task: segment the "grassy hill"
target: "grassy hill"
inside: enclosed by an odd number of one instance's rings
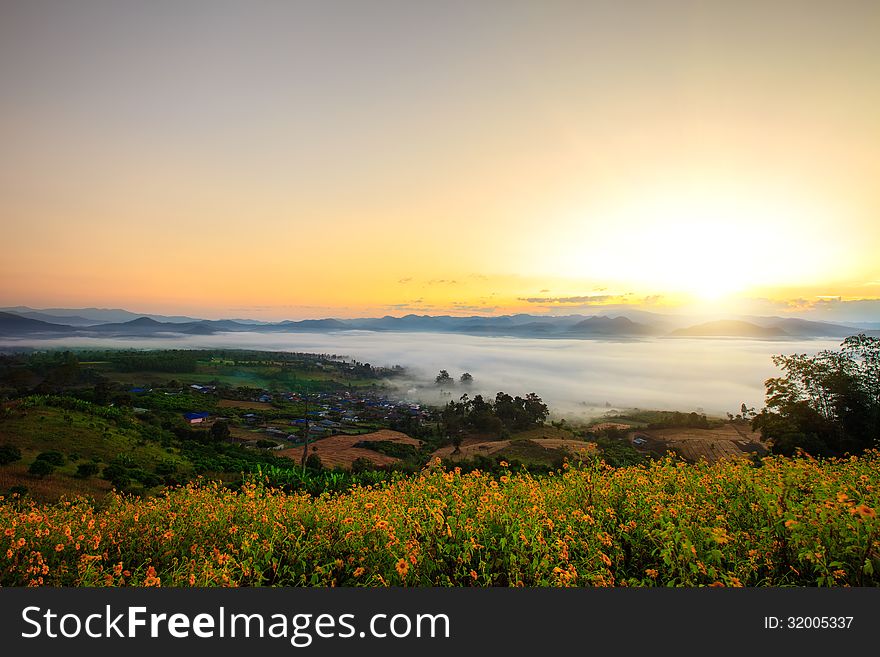
[[[122,463],[127,469],[142,472],[154,472],[161,464],[174,471],[187,472],[192,470],[192,464],[180,455],[180,450],[148,438],[151,428],[122,416],[117,420],[85,411],[43,405],[18,404],[5,407],[5,416],[0,425],[0,445],[14,446],[21,451],[22,460],[0,468],[0,491],[24,487],[36,498],[44,500],[56,499],[63,495],[91,495],[100,498],[112,489],[110,482],[95,476],[84,478],[76,476],[79,464],[93,463],[100,469],[115,463]],[[28,468],[42,452],[59,452],[64,458],[64,465],[58,465],[50,476],[39,477],[28,473]]]

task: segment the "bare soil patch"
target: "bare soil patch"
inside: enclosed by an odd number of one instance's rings
[[[687,428],[646,429],[634,432],[633,438],[641,437],[648,440],[647,446],[654,451],[672,450],[688,461],[694,462],[705,460],[712,463],[724,458],[739,458],[748,457],[752,452],[763,456],[767,451],[767,447],[761,440],[760,434],[751,430],[747,424],[739,423],[727,423],[722,426],[711,429]]]
[[[364,447],[354,447],[362,441],[386,441],[419,446],[422,442],[403,433],[390,430],[381,430],[372,433],[357,435],[335,435],[317,440],[308,446],[308,454],[316,454],[321,460],[323,466],[328,468],[339,467],[349,470],[356,458],[364,458],[376,465],[388,465],[398,462],[398,458],[386,455]],[[299,446],[277,452],[278,456],[290,458],[299,462],[302,456],[302,447]]]

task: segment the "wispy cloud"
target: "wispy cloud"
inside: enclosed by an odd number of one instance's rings
[[[600,304],[615,298],[611,295],[584,295],[582,296],[554,297],[519,297],[517,300],[529,303],[540,304],[587,304],[591,303]]]

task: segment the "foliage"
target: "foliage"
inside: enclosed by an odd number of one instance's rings
[[[44,461],[54,466],[58,467],[62,466],[66,463],[66,459],[62,453],[54,450],[40,453],[35,460]]]
[[[35,475],[42,478],[53,473],[55,469],[55,466],[47,460],[38,459],[32,462],[28,470],[29,474]]]
[[[519,396],[514,397],[504,392],[498,392],[494,401],[487,401],[480,395],[476,395],[471,399],[466,393],[457,401],[449,401],[441,413],[441,418],[447,434],[452,437],[461,432],[468,430],[500,437],[503,431],[521,431],[542,425],[549,415],[549,409],[537,394],[529,393],[524,398]]]
[[[415,445],[386,440],[370,440],[356,443],[354,446],[369,449],[385,455],[401,459],[411,459],[419,455],[420,449]]]
[[[722,423],[714,422],[709,420],[706,415],[694,412],[686,413],[675,411],[659,411],[660,418],[648,423],[647,428],[651,429],[674,428],[712,428]]]
[[[212,440],[217,441],[227,440],[230,436],[229,422],[222,420],[217,420],[212,425],[210,429],[210,435]]]
[[[97,464],[92,462],[88,462],[86,463],[82,463],[77,466],[75,477],[83,479],[86,479],[99,473],[99,468]]]
[[[803,354],[773,356],[773,361],[786,375],[766,380],[766,406],[752,421],[753,428],[760,430],[764,438],[772,441],[774,452],[789,455],[801,450],[816,455],[840,456],[849,453],[858,453],[877,445],[880,438],[880,339],[861,335],[845,338],[839,351],[824,350],[812,358]]]
[[[22,458],[21,450],[17,446],[11,445],[0,445],[0,466],[10,464],[19,460]]]
[[[602,458],[608,465],[615,467],[623,467],[643,464],[647,462],[647,458],[637,450],[625,439],[617,439],[610,437],[600,436],[596,438],[596,443],[601,450]]]
[[[435,378],[435,383],[439,386],[443,386],[455,384],[447,370],[441,369],[439,373]]]
[[[582,468],[563,468],[553,476],[539,477],[507,471],[498,477],[433,468],[377,486],[356,486],[346,493],[314,496],[268,488],[254,481],[236,492],[216,484],[190,485],[150,499],[115,495],[100,509],[84,500],[47,505],[16,499],[0,505],[0,525],[9,529],[0,539],[0,585],[109,586],[134,585],[197,586],[227,585],[366,586],[699,586],[880,585],[880,526],[875,509],[880,501],[880,453],[870,451],[862,457],[827,461],[769,456],[758,469],[741,460],[691,466],[667,459],[646,466],[613,469],[598,463]]]

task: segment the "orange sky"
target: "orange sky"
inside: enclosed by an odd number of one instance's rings
[[[743,308],[760,297],[787,309],[812,304],[824,297],[880,298],[880,4],[869,2],[475,3],[439,3],[431,7],[389,1],[372,4],[333,2],[312,6],[191,3],[179,7],[6,3],[0,9],[0,127],[1,305],[126,307],[148,312],[274,318],[429,313],[580,312],[607,303],[668,310],[693,306]]]

